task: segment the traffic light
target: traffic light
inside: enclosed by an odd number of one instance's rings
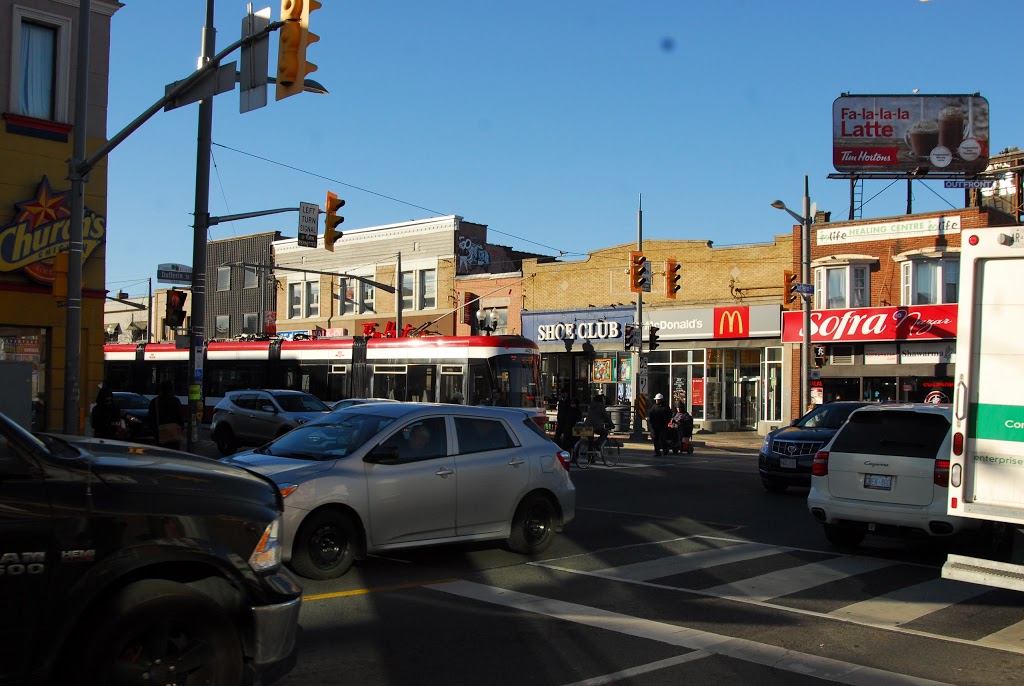
[[[624,327],[624,351],[632,351],[635,346],[637,335],[637,328],[632,324],[626,324]]]
[[[638,293],[643,292],[645,283],[646,275],[645,269],[646,259],[642,251],[630,251],[630,263],[629,268],[630,288],[631,292]]]
[[[679,282],[681,278],[679,274],[680,270],[680,265],[678,261],[674,259],[668,259],[666,265],[666,297],[672,299],[676,299],[676,295],[680,288]]]
[[[187,293],[175,290],[171,290],[167,292],[165,316],[165,325],[172,328],[182,327],[185,317],[184,305],[187,298]]]
[[[826,349],[824,345],[814,345],[814,367],[820,369],[825,365],[826,357]]]
[[[343,233],[335,228],[344,221],[344,217],[337,216],[337,212],[345,205],[345,201],[332,192],[327,192],[324,212],[326,213],[325,228],[324,247],[329,251],[333,251],[335,242],[342,237]]]
[[[800,295],[796,292],[797,278],[797,274],[790,270],[784,270],[783,298],[783,309],[801,309]]]
[[[276,79],[276,100],[280,100],[303,91],[305,75],[317,70],[317,66],[306,60],[306,52],[308,45],[318,41],[320,37],[309,31],[309,14],[323,6],[316,0],[281,0],[281,13],[280,18],[283,23],[280,29],[279,40],[278,69]]]
[[[654,326],[650,326],[649,331],[648,344],[649,350],[653,352],[659,345],[659,339],[658,335],[659,327]]]

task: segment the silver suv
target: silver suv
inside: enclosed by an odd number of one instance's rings
[[[211,425],[211,435],[222,455],[230,455],[243,445],[262,445],[313,419],[328,413],[330,409],[326,404],[308,393],[290,390],[241,390],[230,392],[216,405]]]

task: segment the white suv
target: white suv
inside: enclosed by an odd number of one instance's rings
[[[927,538],[948,537],[980,526],[981,521],[947,515],[946,509],[949,475],[951,410],[949,405],[921,404],[886,404],[866,406],[853,412],[838,432],[815,456],[812,467],[811,488],[808,495],[808,508],[815,519],[823,523],[826,538],[836,546],[857,546],[869,533],[887,536]]]

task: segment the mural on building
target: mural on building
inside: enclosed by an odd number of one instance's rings
[[[55,278],[54,257],[70,244],[70,191],[54,192],[47,177],[43,176],[32,199],[16,203],[15,221],[0,228],[0,272],[11,272],[21,269],[30,278],[44,285],[52,284]],[[86,208],[83,228],[83,262],[106,240],[105,218]]]
[[[518,253],[507,247],[486,243],[486,226],[463,221],[456,233],[457,275],[492,274],[519,270],[523,253]]]

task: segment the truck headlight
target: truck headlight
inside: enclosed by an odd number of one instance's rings
[[[280,533],[280,524],[281,518],[277,517],[272,523],[267,526],[258,544],[249,559],[250,566],[256,571],[260,572],[273,570],[279,566],[281,562]]]

